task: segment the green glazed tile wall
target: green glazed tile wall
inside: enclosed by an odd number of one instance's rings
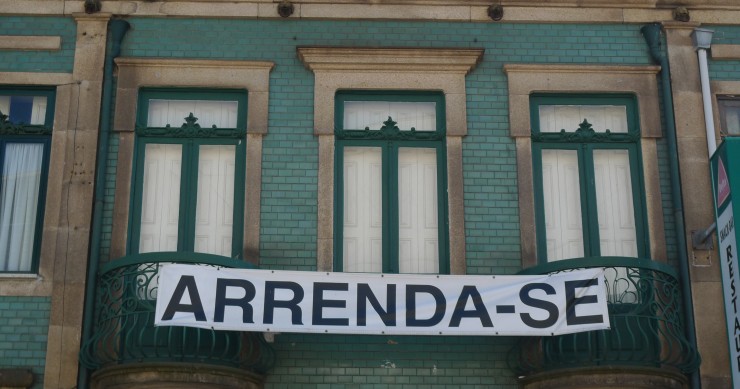
[[[34,51],[0,50],[0,71],[45,72],[62,72],[71,73],[73,68],[76,33],[76,23],[72,18],[50,17],[4,16],[0,16],[0,35],[61,36],[61,49],[57,51]]]
[[[709,54],[709,75],[711,80],[740,80],[740,60],[712,60]],[[740,26],[713,26],[709,25],[701,27],[715,31],[714,32],[712,44],[734,45],[740,45]]]
[[[507,78],[501,69],[504,63],[651,64],[638,25],[570,25],[372,21],[234,20],[131,18],[132,28],[123,43],[123,56],[257,60],[276,62],[270,77],[269,134],[264,138],[261,219],[261,267],[273,269],[316,270],[316,246],[318,142],[313,134],[313,74],[302,65],[296,55],[296,46],[384,46],[485,48],[484,60],[466,77],[468,136],[464,138],[463,151],[467,264],[469,274],[512,274],[521,269],[515,146],[508,130]],[[512,338],[422,337],[391,337],[281,334],[276,336],[277,366],[268,376],[268,388],[321,387],[426,387],[439,386],[516,388],[516,382],[506,362],[506,354],[513,344]],[[113,136],[109,152],[106,191],[106,225],[110,226],[118,142]],[[663,146],[659,150],[668,243],[674,237]],[[107,229],[104,233],[103,250],[109,247]]]
[[[28,368],[34,373],[34,388],[42,388],[46,354],[50,309],[50,297],[24,297],[0,296],[0,368]]]

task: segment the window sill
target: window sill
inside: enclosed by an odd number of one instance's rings
[[[0,273],[0,280],[7,279],[22,279],[20,280],[36,279],[40,280],[42,279],[38,274],[34,273]]]

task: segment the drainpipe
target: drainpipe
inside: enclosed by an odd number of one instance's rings
[[[704,113],[706,131],[706,135],[708,147],[708,156],[711,157],[716,149],[716,145],[715,130],[713,118],[713,113],[707,61],[707,51],[711,46],[713,31],[699,28],[695,28],[691,35],[694,46],[698,56]]]
[[[671,195],[674,211],[674,218],[676,225],[676,241],[679,257],[679,273],[683,297],[684,318],[686,323],[685,333],[691,345],[697,350],[692,296],[688,264],[689,262],[685,234],[685,225],[683,215],[683,204],[679,171],[676,130],[669,67],[667,55],[661,51],[661,26],[658,22],[642,26],[641,31],[649,48],[652,59],[660,65],[664,116],[666,123],[666,137],[668,148],[669,167],[671,183]],[[693,389],[701,388],[700,376],[697,371],[690,374],[691,385]]]
[[[109,22],[109,29],[111,33],[111,44],[110,49],[106,54],[104,65],[104,73],[97,154],[93,212],[89,259],[87,275],[81,344],[85,343],[91,336],[93,325],[94,304],[96,293],[96,283],[98,274],[100,251],[100,243],[102,228],[103,208],[105,189],[107,155],[109,147],[109,138],[111,122],[111,115],[113,87],[113,74],[114,60],[120,53],[122,40],[130,26],[128,22],[120,19],[114,19]],[[80,364],[78,376],[78,388],[87,389],[89,385],[90,371]]]

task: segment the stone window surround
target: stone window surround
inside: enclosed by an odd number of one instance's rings
[[[259,264],[259,243],[262,146],[262,141],[268,130],[269,75],[275,63],[264,61],[237,61],[120,57],[115,60],[118,67],[118,79],[113,131],[119,135],[119,146],[115,197],[112,235],[110,257],[117,258],[126,255],[135,135],[136,112],[140,87],[213,88],[231,89],[242,88],[248,91],[246,162],[243,253],[244,259],[255,264]]]
[[[644,179],[647,225],[650,236],[649,248],[652,259],[665,262],[667,256],[666,251],[662,204],[658,167],[657,144],[656,140],[662,136],[657,78],[660,66],[563,65],[553,64],[505,64],[504,71],[508,75],[510,135],[516,140],[522,267],[526,268],[538,265],[536,245],[536,228],[534,209],[533,171],[530,114],[530,94],[538,93],[632,93],[637,99],[641,139],[640,144],[641,152],[640,156]]]
[[[65,165],[66,152],[65,147],[67,139],[64,135],[70,120],[70,112],[75,109],[73,98],[73,74],[62,73],[0,72],[0,77],[3,85],[22,86],[42,86],[55,88],[55,102],[52,137],[49,162],[49,173],[47,179],[47,192],[45,201],[44,224],[42,230],[40,255],[37,273],[33,274],[0,274],[0,295],[47,296],[51,294],[55,258],[57,251],[57,226],[61,223],[60,216],[60,205],[58,194],[63,193],[64,179],[63,174],[56,174],[52,167]]]
[[[448,198],[450,274],[466,274],[462,160],[462,138],[467,132],[465,77],[482,59],[484,49],[359,48],[325,47],[299,47],[297,51],[300,59],[315,76],[314,105],[314,132],[319,141],[317,271],[331,271],[333,267],[334,227],[334,171],[335,143],[334,131],[335,95],[338,90],[389,90],[442,91],[445,97]]]

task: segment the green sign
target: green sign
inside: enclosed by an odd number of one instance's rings
[[[724,301],[729,344],[731,370],[734,384],[740,386],[740,302],[738,296],[740,292],[740,267],[738,266],[737,233],[734,223],[735,212],[733,208],[732,193],[740,194],[740,138],[727,138],[719,147],[711,159],[712,186],[714,197],[722,275]]]

